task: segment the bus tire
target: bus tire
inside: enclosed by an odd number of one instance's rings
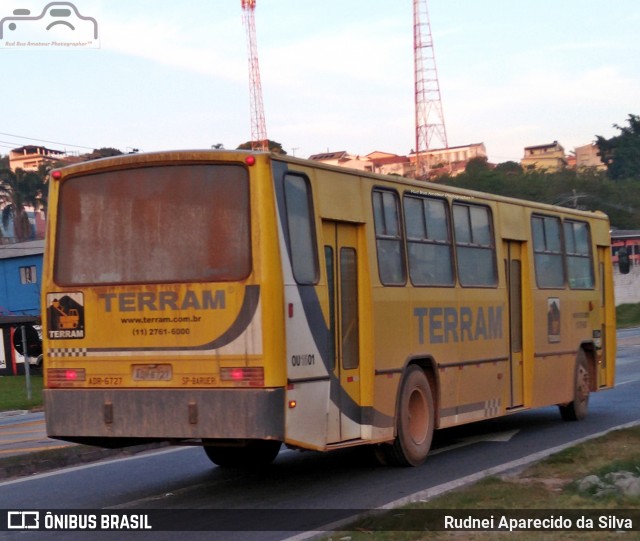
[[[241,446],[231,445],[206,445],[205,441],[204,450],[208,458],[215,464],[221,467],[238,468],[260,468],[270,465],[275,459],[279,452],[281,445],[281,441],[271,440],[250,440]]]
[[[580,349],[576,359],[574,378],[574,389],[573,400],[568,404],[559,406],[561,416],[564,421],[576,421],[584,419],[587,416],[590,391],[590,383],[588,362],[584,350]]]
[[[430,384],[424,371],[418,365],[411,365],[408,369],[401,385],[396,420],[397,435],[392,445],[386,447],[387,458],[389,463],[400,466],[419,466],[425,461],[431,445],[434,429],[434,403]]]

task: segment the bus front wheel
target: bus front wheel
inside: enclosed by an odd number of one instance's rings
[[[418,466],[425,461],[430,448],[434,430],[434,409],[432,391],[425,373],[417,364],[409,367],[401,386],[396,425],[397,435],[392,445],[386,446],[385,451],[386,457],[390,463],[401,466]]]
[[[559,406],[561,416],[564,421],[575,421],[584,419],[587,415],[590,390],[589,368],[585,352],[581,349],[576,359],[574,378],[574,389],[573,400],[568,404]]]
[[[251,440],[238,445],[221,445],[209,444],[205,441],[204,451],[209,459],[215,464],[221,467],[248,468],[258,468],[267,466],[273,462],[278,454],[281,446],[281,442],[273,440]]]

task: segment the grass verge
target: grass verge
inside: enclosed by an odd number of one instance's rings
[[[634,327],[640,325],[640,304],[620,304],[616,309],[617,327],[622,328]]]
[[[17,410],[30,410],[37,409],[42,407],[42,397],[43,379],[41,375],[31,375],[30,379],[32,390],[32,396],[30,400],[27,397],[26,379],[25,376],[8,376],[0,377],[0,411]]]
[[[536,532],[532,531],[510,532],[431,531],[427,533],[405,530],[407,517],[415,518],[414,509],[435,510],[469,510],[469,514],[491,511],[497,516],[503,510],[551,510],[555,516],[561,515],[563,510],[582,510],[597,509],[615,515],[616,510],[640,509],[640,496],[619,490],[601,490],[585,489],[579,482],[588,476],[595,476],[603,482],[612,473],[628,472],[633,477],[640,477],[640,426],[628,429],[614,431],[604,436],[562,451],[517,473],[489,477],[470,486],[453,491],[431,500],[414,504],[361,520],[349,526],[347,530],[324,535],[322,539],[358,541],[436,541],[458,539],[490,540],[506,538],[518,541],[558,539],[596,541],[612,539],[639,539],[639,532],[587,531]]]

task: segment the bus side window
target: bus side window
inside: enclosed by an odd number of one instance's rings
[[[565,220],[564,225],[565,247],[569,286],[573,289],[593,289],[595,284],[593,269],[593,263],[591,251],[591,240],[589,228],[587,223],[569,220]]]
[[[318,260],[317,256],[310,187],[306,176],[287,174],[284,179],[284,186],[287,220],[291,249],[292,268],[295,280],[299,284],[315,284],[318,279]]]
[[[532,216],[532,231],[534,255],[534,262],[537,285],[541,288],[564,288],[564,271],[560,219],[556,217],[548,216]]]
[[[419,286],[452,286],[454,282],[451,242],[449,228],[448,206],[444,200],[414,197],[405,195],[403,200],[405,217],[410,278],[413,284]]]
[[[378,264],[380,281],[384,285],[404,285],[406,281],[406,271],[404,259],[402,230],[400,223],[399,202],[397,193],[385,190],[373,190],[373,208]]]
[[[458,272],[461,286],[480,287],[490,287],[497,285],[497,273],[491,213],[489,207],[459,203],[453,203],[453,214]]]

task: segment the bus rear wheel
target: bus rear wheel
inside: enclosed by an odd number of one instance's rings
[[[397,434],[393,444],[384,447],[387,462],[399,466],[420,466],[425,460],[430,448],[434,430],[434,413],[433,398],[430,385],[424,371],[417,364],[409,367],[401,386],[396,425]]]
[[[581,349],[576,359],[574,379],[574,390],[573,401],[568,404],[559,406],[561,416],[564,421],[575,421],[584,419],[587,415],[590,392],[590,387],[589,368],[585,352]]]
[[[281,446],[281,442],[273,440],[249,440],[238,445],[231,445],[209,444],[205,441],[204,451],[209,459],[215,464],[221,467],[246,468],[258,468],[267,466],[273,462],[278,454]]]

